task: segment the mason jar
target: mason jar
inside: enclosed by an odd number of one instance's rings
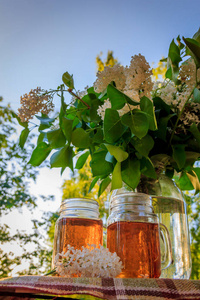
[[[126,193],[113,194],[110,200],[110,212],[107,223],[107,247],[110,252],[115,252],[121,259],[123,266],[122,272],[117,276],[123,278],[158,278],[161,274],[161,269],[169,267],[172,261],[171,243],[168,231],[164,225],[159,223],[158,216],[153,212],[152,200],[149,195],[141,193],[125,192]],[[161,256],[160,237],[164,242],[165,247],[164,250],[163,260],[161,263]]]
[[[60,207],[60,216],[56,222],[55,226],[54,241],[52,261],[52,268],[54,268],[54,260],[57,253],[67,252],[68,244],[76,249],[81,249],[82,246],[87,247],[94,244],[98,247],[103,244],[103,223],[99,216],[99,206],[98,202],[92,199],[84,198],[71,198],[63,200],[63,201]]]

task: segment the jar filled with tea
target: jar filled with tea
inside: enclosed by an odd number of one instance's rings
[[[107,222],[107,247],[110,252],[115,252],[121,259],[124,268],[118,277],[125,278],[158,278],[161,274],[161,268],[167,268],[171,263],[172,259],[170,238],[167,229],[164,225],[160,224],[157,216],[153,211],[152,201],[151,197],[145,194],[141,193],[126,192],[117,194],[111,197],[110,206],[110,214]],[[161,264],[161,253],[160,238],[164,241],[165,249],[163,249],[165,259]]]
[[[55,228],[54,241],[53,255],[52,260],[52,266],[54,269],[54,259],[57,253],[67,252],[68,248],[68,244],[76,249],[81,249],[82,246],[87,247],[90,245],[96,245],[96,248],[103,244],[103,223],[99,216],[99,206],[98,202],[92,199],[82,198],[70,198],[63,201],[60,208],[60,216],[56,222]]]

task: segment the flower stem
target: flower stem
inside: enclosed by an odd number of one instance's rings
[[[90,106],[77,95],[71,90],[73,89],[68,89],[67,91],[73,96],[80,100],[85,106],[87,106],[88,109],[90,109]]]

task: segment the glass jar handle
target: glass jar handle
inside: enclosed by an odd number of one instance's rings
[[[163,240],[165,247],[165,252],[164,259],[161,263],[162,267],[162,271],[163,270],[167,268],[171,265],[172,261],[172,251],[171,240],[169,234],[169,232],[167,228],[164,224],[160,223],[160,232],[163,239]]]

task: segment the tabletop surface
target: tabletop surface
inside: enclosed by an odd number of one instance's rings
[[[63,299],[67,296],[74,299],[93,299],[122,300],[135,299],[146,300],[155,299],[159,300],[170,299],[200,299],[200,280],[160,279],[150,279],[110,278],[69,278],[45,276],[20,276],[18,277],[8,278],[0,280],[0,300],[4,300],[31,299],[35,298],[40,299]]]

